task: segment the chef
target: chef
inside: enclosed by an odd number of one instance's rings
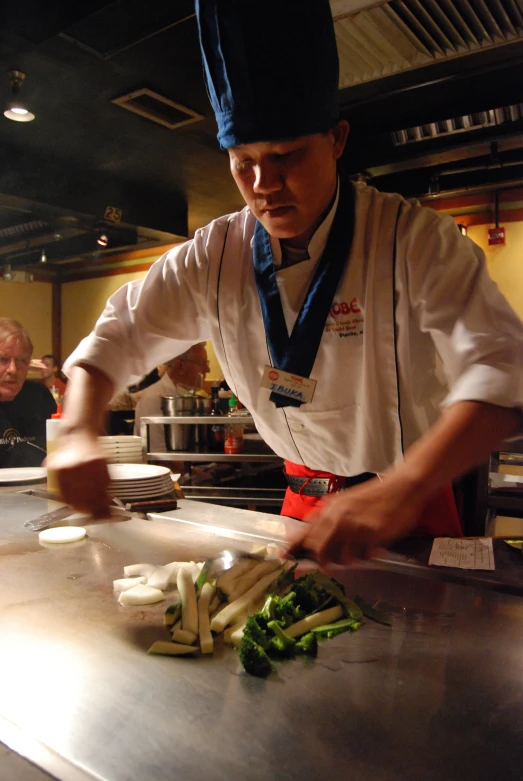
[[[283,512],[310,520],[296,544],[304,545],[321,561],[349,562],[409,532],[459,535],[459,525],[449,483],[481,461],[506,438],[521,428],[523,335],[522,325],[488,276],[481,250],[458,231],[453,220],[406,200],[348,180],[339,167],[349,127],[338,115],[338,60],[329,0],[272,0],[261,5],[253,0],[197,0],[196,9],[208,92],[216,116],[220,146],[228,151],[231,173],[247,205],[242,211],[216,219],[189,241],[169,251],[153,265],[144,280],[128,283],[110,298],[92,333],[82,341],[65,366],[70,375],[62,447],[48,460],[59,473],[63,499],[82,511],[102,511],[106,504],[107,469],[95,437],[112,392],[201,340],[211,339],[228,384],[252,414],[261,437],[285,460],[289,486]]]

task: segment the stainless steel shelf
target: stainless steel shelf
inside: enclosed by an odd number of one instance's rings
[[[281,505],[284,499],[286,489],[264,488],[232,487],[197,485],[184,485],[182,489],[186,499],[211,502],[214,504],[225,504],[228,506],[243,506],[247,505],[264,506],[272,506]]]
[[[282,463],[281,457],[271,451],[267,452],[260,452],[260,450],[270,450],[261,439],[257,442],[247,439],[245,443],[245,449],[243,453],[235,454],[229,454],[221,452],[170,451],[150,452],[144,451],[144,459],[149,460],[207,462],[246,462],[256,463],[267,462]],[[232,417],[224,416],[152,416],[141,418],[141,425],[142,441],[147,441],[147,429],[149,425],[190,424],[226,425],[232,421]],[[234,422],[246,426],[255,426],[251,415],[234,417]]]
[[[147,459],[170,461],[217,462],[272,462],[279,463],[283,460],[274,453],[254,453],[246,452],[239,454],[214,453],[210,452],[206,453],[187,452],[177,451],[161,451],[157,452],[147,452]]]
[[[152,424],[168,424],[172,423],[181,424],[213,424],[226,425],[230,423],[235,423],[245,425],[254,426],[254,419],[250,416],[240,416],[167,416],[141,417],[141,423]]]

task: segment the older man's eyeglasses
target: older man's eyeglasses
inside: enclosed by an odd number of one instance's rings
[[[21,357],[16,358],[4,356],[0,355],[0,370],[5,371],[7,370],[13,360],[15,363],[17,371],[28,367],[30,363],[30,359]]]

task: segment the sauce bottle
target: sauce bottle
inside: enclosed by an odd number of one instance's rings
[[[209,427],[209,450],[213,452],[224,452],[224,441],[225,425],[217,422]],[[220,403],[219,392],[219,386],[212,386],[211,389],[212,398],[211,403],[211,410],[210,415],[213,417],[222,417],[223,415]]]
[[[48,456],[57,448],[58,442],[59,431],[61,423],[62,414],[61,405],[57,404],[57,411],[51,415],[51,418],[46,420],[46,447]],[[59,487],[56,473],[54,470],[47,468],[47,490],[51,493],[59,494]]]
[[[238,402],[233,392],[229,401],[229,411],[228,416],[230,420],[225,426],[224,443],[224,452],[228,454],[238,454],[244,452],[244,432],[242,423],[238,420],[238,422],[234,422],[234,418],[238,415]]]

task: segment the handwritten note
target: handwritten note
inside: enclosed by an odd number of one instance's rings
[[[434,540],[429,560],[429,565],[433,565],[475,570],[494,570],[495,566],[492,542],[492,538],[466,539],[441,537]]]

